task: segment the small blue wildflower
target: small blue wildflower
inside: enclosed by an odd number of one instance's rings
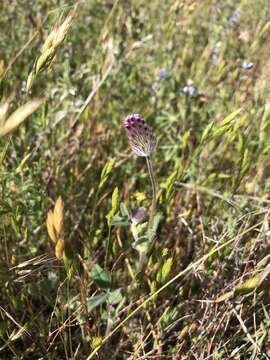
[[[186,85],[186,86],[180,89],[180,93],[184,94],[185,95],[193,97],[197,97],[198,95],[198,90],[196,86],[192,85]]]
[[[164,78],[168,78],[170,74],[169,73],[169,72],[165,70],[161,70],[159,73],[159,77],[160,79]]]
[[[244,62],[240,64],[240,67],[244,70],[251,70],[253,68],[254,64],[252,62],[248,63],[246,62]]]
[[[158,83],[154,82],[156,83],[153,83],[150,87],[151,92],[156,93],[158,92]]]
[[[234,25],[238,23],[241,15],[241,13],[239,9],[236,9],[236,11],[235,9],[229,18],[228,21],[230,25]]]

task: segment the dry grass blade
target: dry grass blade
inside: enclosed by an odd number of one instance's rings
[[[1,104],[0,105],[0,124],[2,125],[6,117],[8,110],[9,106],[9,102],[7,101]]]
[[[24,105],[19,108],[10,116],[2,127],[0,127],[0,137],[1,137],[8,134],[12,132],[17,128],[35,111],[36,111],[43,101],[43,99],[37,99],[30,101]]]

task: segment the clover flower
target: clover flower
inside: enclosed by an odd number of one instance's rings
[[[140,206],[140,207],[132,211],[131,217],[132,223],[136,225],[145,221],[147,217],[147,210],[144,206]]]
[[[155,151],[156,147],[156,139],[150,127],[146,123],[142,116],[138,114],[131,114],[126,117],[124,121],[124,126],[127,132],[129,143],[134,153],[139,156],[144,157],[148,157]]]
[[[124,121],[124,127],[125,127],[131,148],[135,154],[145,158],[152,187],[152,201],[149,213],[149,219],[147,227],[147,243],[146,243],[138,249],[139,253],[138,269],[139,273],[144,272],[148,257],[147,253],[156,233],[156,229],[154,227],[154,220],[156,215],[157,197],[157,186],[150,156],[156,150],[156,139],[150,127],[146,123],[142,116],[138,114],[129,114]],[[136,225],[144,221],[147,215],[147,210],[143,207],[141,207],[132,213],[132,222],[133,234],[135,241],[139,240],[137,238]]]

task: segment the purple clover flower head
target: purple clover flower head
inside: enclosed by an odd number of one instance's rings
[[[144,157],[148,157],[155,151],[156,147],[156,139],[150,127],[146,123],[142,116],[138,114],[131,114],[126,117],[124,121],[124,126],[127,132],[129,143],[134,153],[139,156]]]

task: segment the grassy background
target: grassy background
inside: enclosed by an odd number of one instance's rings
[[[171,1],[113,0],[80,1],[70,29],[50,67],[36,76],[31,92],[26,92],[26,80],[46,38],[54,26],[63,22],[75,2],[60,0],[33,1],[16,0],[0,3],[0,52],[1,104],[9,102],[9,113],[32,98],[44,96],[43,105],[16,132],[0,139],[0,170],[1,174],[0,211],[1,250],[0,265],[0,359],[86,359],[91,353],[95,359],[270,359],[269,272],[269,209],[270,63],[269,59],[270,5],[264,0],[242,0],[236,3],[232,0]],[[141,113],[153,129],[158,140],[158,148],[152,159],[158,182],[160,222],[153,252],[139,287],[134,285],[138,252],[132,248],[132,235],[128,226],[112,226],[108,260],[105,265],[105,251],[109,230],[106,217],[111,209],[111,195],[116,186],[119,190],[119,200],[130,211],[142,205],[149,208],[151,200],[151,187],[145,162],[131,153],[122,123],[128,113]],[[66,261],[54,258],[54,245],[47,234],[46,216],[60,194],[65,206],[64,224]],[[98,191],[102,169],[114,157],[116,162],[103,188]],[[103,274],[109,285],[99,284],[93,275],[94,263],[105,269]],[[226,124],[222,121],[240,107],[242,111],[239,116]],[[198,93],[184,94],[183,88],[193,85]],[[148,298],[164,285],[164,291]],[[88,310],[83,309],[82,297],[86,300]],[[85,323],[85,310],[89,319],[88,328]],[[252,69],[246,69],[245,64],[253,63]]]

